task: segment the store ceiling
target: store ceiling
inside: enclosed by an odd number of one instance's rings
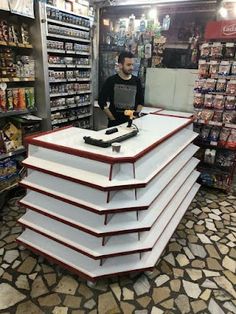
[[[194,3],[192,4],[202,3],[206,4],[207,3],[218,3],[222,0],[92,0],[93,4],[99,4],[99,6],[124,6],[137,5],[135,6],[144,5],[149,5],[153,4],[160,5],[172,5],[177,3],[181,4],[179,3]]]

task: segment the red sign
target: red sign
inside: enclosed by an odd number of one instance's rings
[[[218,39],[221,40],[232,39],[236,39],[236,20],[229,20],[225,21],[213,21],[209,22],[206,26],[205,33],[205,39],[208,40]]]

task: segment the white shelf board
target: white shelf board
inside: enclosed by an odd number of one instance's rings
[[[175,229],[185,212],[191,201],[200,186],[196,183],[173,218],[170,223],[159,238],[151,252],[143,253],[141,260],[139,254],[134,254],[116,257],[106,259],[101,267],[98,260],[94,260],[88,257],[50,239],[28,229],[23,232],[18,238],[21,243],[27,245],[52,258],[57,261],[65,264],[76,271],[81,272],[91,278],[97,278],[108,275],[137,270],[141,270],[153,267],[164,249]]]
[[[151,205],[148,210],[140,211],[139,220],[137,220],[136,212],[129,212],[114,214],[106,225],[104,223],[104,217],[75,206],[65,203],[54,198],[31,191],[20,202],[25,206],[31,208],[31,207],[43,214],[51,216],[66,223],[98,235],[102,235],[110,233],[127,232],[130,230],[137,230],[146,228],[150,228],[158,216],[160,210],[166,206],[169,200],[171,200],[178,191],[182,185],[187,189],[189,187],[182,183],[185,181],[196,166],[197,162],[194,158],[188,162],[185,168],[183,168],[160,194],[156,193],[157,196],[155,200]],[[159,211],[155,210],[158,206]]]
[[[56,241],[61,242],[62,244],[71,246],[73,249],[84,252],[94,257],[105,256],[117,254],[128,254],[134,251],[140,251],[150,249],[152,248],[159,237],[168,224],[183,200],[187,195],[189,191],[195,182],[197,176],[197,172],[193,172],[174,197],[168,203],[166,207],[161,210],[158,207],[155,209],[159,211],[159,216],[149,232],[141,233],[141,240],[139,241],[137,233],[128,234],[115,236],[111,236],[105,246],[102,246],[102,239],[86,233],[78,229],[69,226],[32,211],[28,211],[24,216],[19,219],[20,223],[29,228],[33,228],[33,230],[51,238]]]
[[[173,137],[174,133],[179,133],[181,132],[180,128],[185,128],[186,124],[190,122],[189,119],[168,117],[166,116],[161,116],[150,114],[137,119],[135,123],[140,130],[138,135],[123,142],[122,141],[121,150],[119,154],[112,152],[111,147],[106,148],[85,144],[83,138],[85,135],[95,137],[102,138],[106,135],[104,130],[97,131],[87,130],[82,131],[81,129],[71,127],[71,128],[61,130],[57,132],[47,134],[36,137],[34,141],[36,145],[38,140],[47,144],[52,145],[52,150],[54,143],[58,148],[68,149],[68,153],[73,150],[89,154],[94,154],[104,160],[104,157],[111,158],[115,161],[116,158],[118,160],[122,158],[133,158],[149,148],[153,145],[157,145],[168,137]],[[190,136],[196,133],[187,129],[182,130]],[[117,127],[118,129],[127,128],[127,122]]]
[[[90,31],[90,28],[88,27],[86,27],[70,23],[64,22],[63,20],[63,22],[58,20],[47,18],[47,22],[50,23],[56,24],[59,25],[66,26],[70,27],[74,29],[78,29],[86,31]]]
[[[91,42],[90,39],[86,39],[77,37],[65,36],[52,33],[48,33],[47,36],[47,37],[56,38],[62,39],[65,40],[70,40],[80,42],[90,43]]]
[[[89,16],[88,16],[77,14],[74,12],[60,8],[47,4],[46,3],[46,7],[53,9],[57,11],[60,11],[68,14],[73,15],[77,17],[81,17],[89,20],[90,19]]]
[[[150,205],[154,198],[158,193],[157,186],[151,181],[151,188],[147,185],[147,193],[143,193],[142,197],[137,200],[135,198],[135,189],[118,191],[114,192],[114,196],[110,196],[111,200],[107,203],[107,192],[100,191],[94,188],[77,183],[75,183],[33,170],[31,170],[27,178],[20,181],[30,189],[37,189],[45,193],[48,193],[57,198],[69,203],[72,202],[77,204],[77,206],[88,207],[93,209],[101,213],[105,213],[110,210],[127,208],[135,206],[137,207]],[[198,162],[199,161],[194,159],[189,162],[195,167]],[[93,196],[91,200],[91,195]]]

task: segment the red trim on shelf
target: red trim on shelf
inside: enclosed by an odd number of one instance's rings
[[[103,215],[107,213],[119,213],[129,211],[144,210],[148,209],[149,205],[145,206],[141,206],[125,208],[118,208],[101,211],[98,210],[92,207],[87,206],[78,202],[73,201],[45,191],[41,189],[36,188],[24,183],[20,182],[19,185],[27,189],[32,190],[37,192],[48,196],[59,200],[70,204],[76,206],[80,207],[89,211],[96,213],[100,215]]]
[[[159,145],[161,143],[175,134],[182,129],[189,125],[193,122],[193,119],[187,119],[190,121],[188,121],[183,125],[177,128],[176,129],[157,141],[152,144],[148,147],[136,155],[131,157],[112,157],[101,154],[88,152],[81,150],[60,145],[51,143],[47,143],[43,141],[37,139],[37,137],[27,139],[27,143],[30,144],[62,152],[72,155],[78,156],[80,157],[98,161],[105,163],[111,163],[109,164],[120,163],[124,163],[129,162],[133,163],[139,159]],[[50,131],[46,134],[48,134],[54,131]],[[41,135],[45,135],[45,132],[44,134]],[[59,130],[54,130],[57,131]]]
[[[46,232],[40,231],[35,228],[31,226],[29,226],[23,222],[20,222],[18,219],[18,223],[24,227],[40,234],[41,235],[46,237],[61,244],[86,256],[92,258],[90,259],[98,260],[102,258],[109,258],[118,256],[122,256],[126,255],[139,253],[142,252],[147,252],[152,250],[152,247],[150,248],[139,249],[126,251],[124,252],[119,252],[110,254],[106,254],[97,256],[93,255],[90,253],[81,249],[77,248],[77,247],[62,241],[57,238],[47,234]]]
[[[94,281],[99,280],[97,279],[108,278],[113,276],[119,276],[132,273],[137,273],[145,271],[149,271],[153,270],[154,266],[145,268],[136,269],[128,271],[111,273],[109,274],[92,277],[81,271],[75,268],[70,266],[56,258],[49,255],[34,247],[30,245],[25,243],[24,241],[17,239],[16,238],[16,242],[26,247],[32,251],[33,252],[44,257],[50,261],[54,262],[59,265],[73,273],[74,273],[83,278],[87,280]]]
[[[146,183],[141,183],[127,184],[116,186],[117,185],[112,186],[104,187],[106,186],[101,186],[97,184],[88,182],[80,179],[73,178],[73,177],[57,173],[50,170],[43,169],[43,168],[32,165],[27,164],[26,160],[21,163],[27,168],[29,168],[46,174],[73,182],[93,188],[106,192],[106,191],[110,191],[126,189],[141,188],[146,186]]]
[[[167,113],[163,114],[160,112],[155,112],[157,113],[153,113],[153,114],[161,116],[174,117],[178,118],[191,119],[193,123],[194,120],[193,115],[194,114],[190,115],[192,116],[186,117],[176,114],[169,114]]]
[[[92,230],[72,222],[70,222],[68,221],[53,215],[40,210],[41,209],[36,208],[33,206],[25,204],[24,203],[23,201],[19,201],[19,204],[25,208],[27,208],[31,210],[39,213],[43,215],[58,221],[66,224],[70,226],[81,230],[94,236],[99,237],[109,236],[120,235],[130,233],[134,233],[139,231],[141,232],[146,231],[148,231],[152,228],[150,227],[144,227],[135,229],[125,230],[112,231],[106,232],[102,232],[98,233]],[[103,215],[106,216],[108,215]]]

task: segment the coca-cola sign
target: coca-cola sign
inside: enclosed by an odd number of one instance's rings
[[[225,25],[223,28],[223,34],[227,36],[230,36],[236,34],[236,24],[233,24],[229,25]]]
[[[230,20],[212,21],[208,22],[206,26],[205,33],[205,39],[208,40],[221,40],[230,39],[235,40],[236,38],[236,19],[234,20]]]

